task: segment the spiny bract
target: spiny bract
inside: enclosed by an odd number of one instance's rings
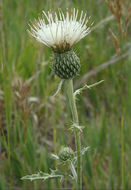
[[[64,147],[61,151],[60,149],[59,156],[60,160],[64,162],[64,161],[71,160],[74,156],[74,151],[69,147]]]
[[[72,78],[78,74],[80,70],[80,60],[73,50],[69,51],[67,51],[63,53],[55,53],[54,55],[53,64],[53,68],[56,75],[62,79],[68,79]]]

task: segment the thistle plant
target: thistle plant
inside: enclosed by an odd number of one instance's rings
[[[81,134],[83,127],[80,126],[77,112],[76,101],[76,96],[83,90],[92,87],[86,85],[82,88],[75,91],[74,93],[73,84],[73,78],[77,76],[80,71],[80,67],[81,67],[79,58],[73,50],[73,46],[88,34],[90,33],[90,27],[91,25],[87,27],[88,22],[90,18],[86,16],[88,15],[81,10],[80,14],[78,10],[73,9],[73,11],[69,11],[67,10],[64,14],[60,9],[58,12],[54,12],[48,11],[47,15],[43,10],[44,18],[40,18],[34,23],[30,25],[29,33],[34,37],[40,42],[52,49],[54,54],[52,66],[54,72],[61,80],[60,84],[58,87],[57,94],[61,88],[62,85],[64,85],[66,90],[67,98],[69,103],[72,116],[72,123],[71,129],[73,130],[75,138],[76,150],[72,150],[71,147],[65,147],[56,155],[52,154],[53,158],[57,159],[60,164],[66,164],[70,167],[71,174],[67,173],[58,171],[58,169],[52,170],[50,174],[40,172],[36,174],[28,175],[22,178],[23,180],[27,179],[34,180],[38,179],[45,180],[51,178],[60,178],[69,177],[74,180],[75,180],[76,184],[76,188],[80,190],[82,189],[82,156],[89,148],[81,148]]]

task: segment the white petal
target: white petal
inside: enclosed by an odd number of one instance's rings
[[[88,23],[87,13],[84,14],[82,10],[80,16],[79,20],[77,20],[78,18],[78,9],[76,10],[74,9],[72,14],[69,14],[69,11],[67,10],[65,15],[61,10],[59,10],[57,15],[56,11],[53,15],[49,10],[47,14],[43,10],[44,18],[42,19],[38,19],[38,22],[30,27],[31,27],[30,33],[38,40],[46,45],[50,47],[57,48],[61,48],[61,47],[66,49],[67,47],[65,46],[69,46],[70,48],[88,34],[90,30],[90,28],[85,25]],[[46,25],[45,21],[45,17],[46,18],[48,22]]]

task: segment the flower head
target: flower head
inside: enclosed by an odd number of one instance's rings
[[[30,34],[34,37],[39,41],[51,48],[56,52],[62,52],[69,51],[72,47],[74,45],[87,35],[90,31],[90,27],[87,27],[87,22],[88,24],[89,19],[87,16],[87,14],[82,11],[81,12],[79,17],[78,10],[75,10],[75,7],[72,12],[70,12],[67,10],[65,14],[61,11],[59,9],[58,13],[53,13],[49,11],[48,11],[47,15],[43,10],[44,17],[39,19],[36,23],[31,25]],[[47,19],[47,23],[46,21]]]

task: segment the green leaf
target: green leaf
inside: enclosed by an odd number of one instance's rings
[[[80,95],[78,94],[82,93],[83,90],[90,89],[93,87],[98,85],[102,83],[103,82],[105,81],[103,80],[100,81],[95,83],[91,85],[85,85],[81,88],[76,90],[74,93],[74,97],[76,97],[76,95]]]
[[[54,159],[59,160],[59,156],[58,156],[55,154],[51,154],[51,158]]]
[[[53,97],[57,96],[61,89],[64,81],[63,79],[59,82],[57,90],[53,96]]]
[[[83,155],[87,152],[90,147],[84,147],[81,151],[82,156]]]
[[[81,126],[75,123],[73,123],[71,127],[71,128],[68,129],[74,131],[75,130],[79,130],[81,133],[82,131],[84,127],[85,126]]]
[[[50,174],[46,173],[45,173],[41,171],[36,174],[28,175],[21,178],[23,180],[32,180],[30,181],[37,180],[44,180],[56,178],[62,178],[66,176],[57,170],[51,170],[51,173]]]
[[[84,147],[83,149],[82,147],[81,154],[82,156],[87,152],[90,147]],[[73,164],[76,165],[77,161],[77,157],[76,155],[73,159]],[[76,152],[75,151],[75,153],[76,153]]]

